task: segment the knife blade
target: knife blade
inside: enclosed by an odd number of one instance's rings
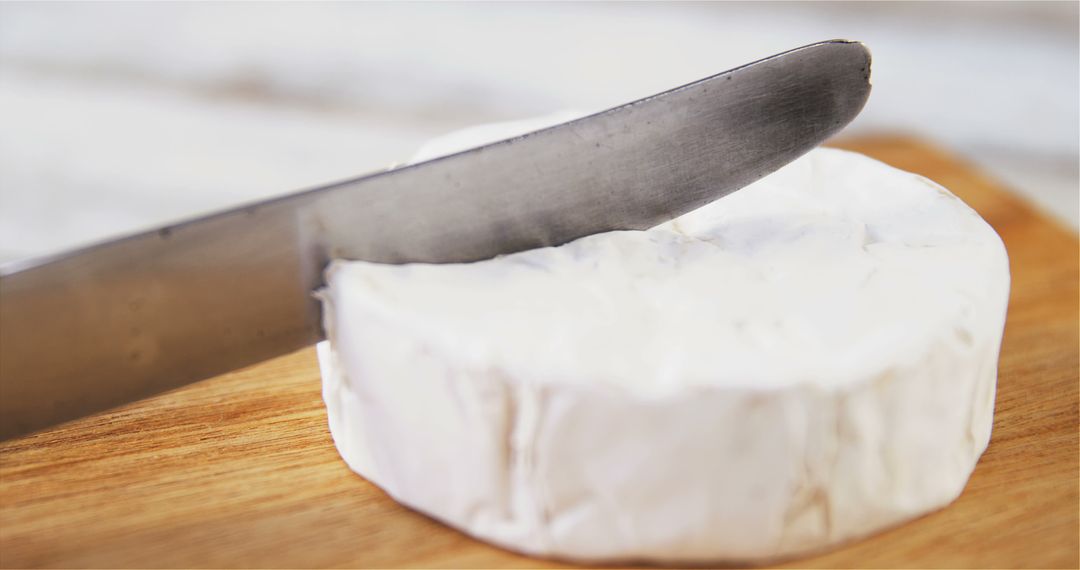
[[[526,249],[560,244],[594,233],[619,229],[645,229],[706,204],[756,180],[812,149],[851,121],[862,108],[869,94],[870,55],[861,43],[835,40],[798,48],[584,118],[445,157],[308,190],[52,256],[0,266],[0,439],[13,437],[296,350],[322,339],[320,307],[313,297],[329,259],[340,257],[390,263],[472,261]]]

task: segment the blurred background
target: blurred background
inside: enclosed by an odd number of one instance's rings
[[[1074,230],[1078,225],[1080,117],[1080,43],[1078,2],[612,3],[588,4],[472,3],[0,3],[0,262],[48,253],[221,208],[359,174],[406,160],[425,139],[465,126],[568,110],[595,111],[673,87],[772,54],[826,38],[864,40],[874,53],[873,90],[869,105],[844,136],[874,133],[912,134],[959,153]]]

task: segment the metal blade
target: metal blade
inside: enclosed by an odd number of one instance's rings
[[[646,229],[730,193],[802,155],[847,124],[861,110],[869,92],[870,57],[863,44],[833,40],[800,48],[585,118],[443,158],[351,180],[71,252],[0,267],[0,438],[15,436],[295,350],[321,339],[320,309],[310,293],[322,283],[321,272],[330,258],[341,257],[384,262],[462,262],[566,241],[611,229]]]

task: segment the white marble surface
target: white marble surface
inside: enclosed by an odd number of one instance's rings
[[[426,138],[468,124],[541,114],[558,109],[594,110],[653,93],[791,47],[835,37],[864,40],[874,52],[874,94],[850,133],[905,132],[919,134],[962,153],[1068,225],[1078,227],[1078,5],[1074,3],[934,3],[492,4],[252,3],[0,4],[0,261],[51,252],[227,206],[368,171],[405,158]]]

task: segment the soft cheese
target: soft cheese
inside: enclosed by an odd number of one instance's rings
[[[1009,287],[1007,255],[998,236],[976,213],[939,185],[853,153],[821,148],[748,188],[648,232],[614,232],[471,264],[395,266],[337,260],[329,267],[323,298],[329,343],[320,346],[324,396],[335,444],[349,466],[403,503],[484,540],[527,553],[592,560],[745,561],[789,556],[863,536],[945,505],[957,497],[989,440],[999,351]],[[483,142],[498,130],[455,139],[462,147]],[[436,154],[456,150],[440,142]]]

